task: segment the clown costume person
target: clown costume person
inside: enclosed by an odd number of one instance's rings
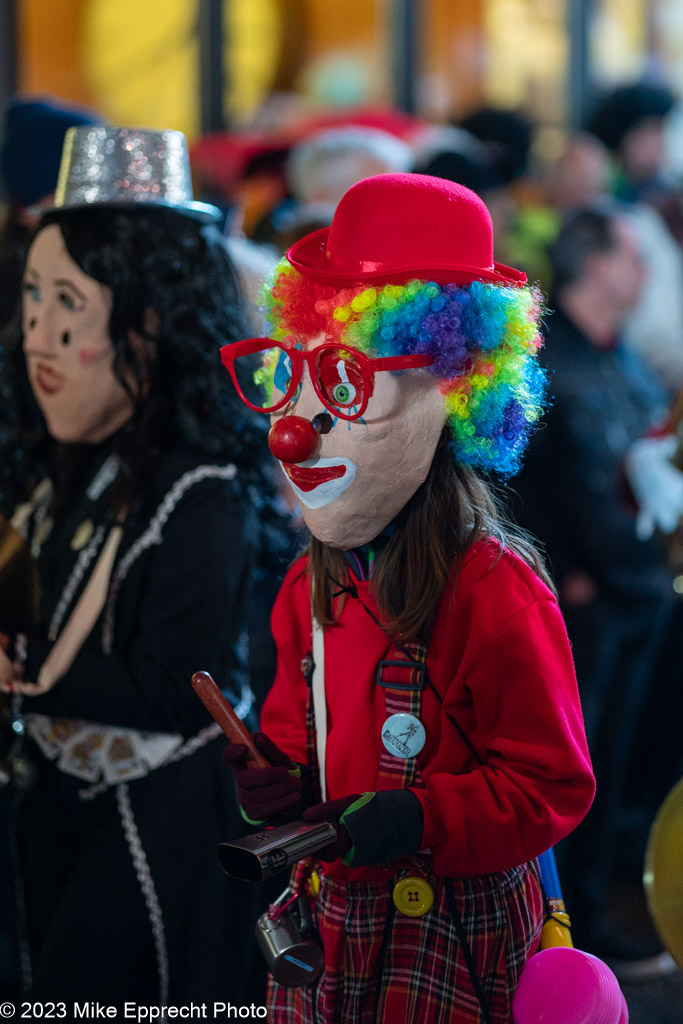
[[[491,218],[476,194],[452,182],[410,174],[388,174],[362,180],[343,196],[331,225],[292,246],[268,296],[272,337],[225,345],[221,356],[245,402],[271,415],[270,446],[300,503],[312,541],[283,582],[272,616],[279,666],[255,739],[272,767],[249,768],[241,746],[227,747],[243,814],[250,821],[329,820],[337,825],[337,841],[294,869],[291,885],[308,896],[324,953],[325,972],[311,985],[286,988],[270,981],[270,1019],[277,1023],[509,1024],[511,999],[521,970],[538,943],[544,907],[535,858],[571,831],[588,811],[594,787],[566,630],[535,550],[502,519],[480,471],[508,476],[517,470],[529,432],[541,411],[546,381],[536,362],[540,297],[520,272],[493,262]]]

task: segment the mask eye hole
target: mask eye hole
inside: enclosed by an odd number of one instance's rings
[[[235,357],[230,368],[239,394],[252,407],[267,413],[284,400],[291,387],[293,366],[290,355],[278,345],[266,346],[245,351]]]
[[[287,393],[290,387],[292,378],[292,364],[290,355],[286,351],[281,350],[274,373],[273,382],[274,388],[283,395]],[[290,397],[289,402],[297,402],[301,389],[301,381],[295,391]]]
[[[36,303],[40,302],[42,299],[42,295],[38,284],[30,280],[24,280],[22,283],[22,292],[26,299]]]
[[[291,383],[292,371],[291,359],[287,351],[281,350],[275,369],[273,380],[274,387],[284,395],[287,391]]]
[[[334,424],[332,417],[328,411],[317,415],[313,421],[313,425],[318,433],[322,435],[326,434],[330,432]]]

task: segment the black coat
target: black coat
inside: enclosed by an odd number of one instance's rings
[[[646,434],[658,419],[666,415],[666,396],[639,357],[622,346],[596,348],[559,309],[550,316],[543,361],[550,370],[551,403],[541,426],[531,440],[522,472],[512,485],[522,498],[520,521],[545,544],[556,581],[561,590],[564,577],[571,571],[582,570],[595,582],[599,598],[625,605],[671,594],[671,579],[665,568],[661,540],[640,541],[635,534],[635,511],[623,477],[623,461],[628,446]]]
[[[219,738],[142,777],[99,790],[60,770],[29,738],[25,743],[37,777],[19,809],[17,832],[27,929],[34,967],[28,998],[49,1000],[92,999],[118,1004],[127,999],[149,1004],[218,1000],[238,1002],[252,949],[253,895],[246,883],[234,883],[220,871],[216,843],[243,832],[229,774],[219,761],[224,740]],[[194,671],[208,670],[222,687],[238,696],[243,672],[236,651],[243,636],[252,550],[253,511],[232,469],[190,449],[178,449],[163,461],[144,507],[133,507],[127,516],[104,611],[64,677],[45,696],[23,699],[23,712],[80,719],[132,729],[197,737],[212,721],[189,683]],[[24,678],[34,680],[52,644],[48,631],[63,626],[88,579],[94,557],[78,586],[67,586],[77,562],[105,521],[109,489],[93,494],[92,483],[109,454],[106,446],[94,450],[79,499],[61,510],[38,555],[43,590],[41,627],[28,637]]]
[[[200,669],[209,670],[221,687],[231,688],[238,666],[235,650],[244,621],[248,593],[253,529],[250,503],[241,495],[238,480],[220,478],[230,470],[195,451],[180,449],[169,455],[159,470],[152,494],[142,508],[133,508],[126,519],[112,578],[113,587],[122,564],[131,563],[117,594],[82,647],[66,677],[46,695],[27,701],[26,710],[160,732],[180,732],[190,737],[211,720],[189,684],[192,673]],[[34,680],[52,644],[46,635],[75,563],[86,545],[74,550],[78,532],[104,525],[109,488],[96,501],[87,497],[87,485],[80,499],[64,510],[41,548],[38,560],[43,592],[42,607],[43,630],[28,638],[25,679]],[[63,626],[88,579],[87,571],[60,619]],[[105,652],[102,627],[113,612],[111,650]],[[96,451],[89,485],[107,456],[106,449]]]
[[[683,634],[675,631],[676,598],[661,536],[644,541],[636,537],[636,509],[625,482],[623,467],[626,449],[666,415],[666,397],[639,357],[621,346],[596,348],[562,312],[554,312],[549,321],[544,361],[551,370],[550,388],[552,402],[529,447],[524,468],[513,486],[521,497],[520,522],[546,545],[574,654],[588,740],[597,782],[596,800],[586,819],[559,849],[564,888],[573,922],[575,943],[600,954],[596,936],[608,921],[607,910],[615,876],[627,871],[640,880],[647,834],[659,800],[672,781],[672,763],[679,761],[680,739],[665,696],[668,687],[679,689],[680,668],[673,674],[665,667],[667,646],[675,637],[678,652]],[[581,573],[585,585],[569,590],[568,580]]]

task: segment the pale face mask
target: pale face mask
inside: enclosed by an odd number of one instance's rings
[[[445,422],[446,413],[438,379],[426,367],[399,372],[376,372],[374,379],[374,389],[361,419],[349,421],[334,418],[323,406],[305,369],[297,397],[281,412],[311,421],[321,414],[327,414],[326,424],[335,423],[328,431],[320,434],[316,449],[304,462],[296,463],[281,460],[281,466],[302,508],[303,519],[313,535],[330,546],[345,549],[357,547],[374,539],[408,502],[427,477]],[[274,414],[272,424],[283,424],[286,416]],[[322,335],[307,347],[314,348],[323,341]]]
[[[49,433],[62,443],[98,443],[110,436],[132,417],[133,401],[113,372],[114,349],[110,339],[108,325],[112,299],[111,290],[85,274],[69,255],[58,225],[52,223],[39,232],[29,251],[23,285],[23,322],[24,350],[31,387],[46,420]]]

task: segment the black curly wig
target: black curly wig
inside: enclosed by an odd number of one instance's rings
[[[183,441],[213,456],[235,462],[244,483],[263,484],[263,464],[267,461],[264,423],[239,400],[219,359],[220,346],[249,334],[245,310],[232,264],[218,232],[181,212],[161,207],[149,210],[96,207],[46,213],[36,232],[53,223],[59,226],[71,259],[90,277],[111,289],[113,298],[108,328],[114,349],[114,374],[131,395],[135,410],[131,422],[117,435],[116,446],[122,461],[128,495],[119,495],[121,502],[143,492],[161,453]],[[20,473],[30,486],[35,482],[35,462],[50,444],[42,415],[27,393],[20,318],[18,314],[2,342],[6,352],[2,388],[19,407],[4,432],[14,467],[5,466],[5,490],[12,489],[7,475]]]

